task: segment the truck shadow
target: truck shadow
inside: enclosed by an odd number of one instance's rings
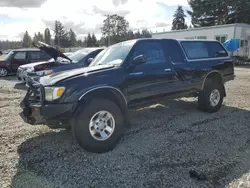
[[[14,85],[14,89],[23,90],[25,90],[26,92],[27,88],[26,86],[25,83],[17,83]]]
[[[126,132],[123,138],[114,150],[110,152],[102,154],[97,154],[89,153],[79,148],[73,139],[70,132],[65,131],[53,132],[49,132],[27,140],[18,147],[19,161],[16,174],[13,178],[11,187],[122,187],[129,184],[133,187],[225,187],[230,184],[233,180],[240,178],[250,170],[250,157],[247,153],[250,151],[249,124],[245,123],[250,121],[250,112],[246,110],[228,106],[223,106],[219,113],[207,114],[199,111],[196,107],[196,101],[169,100],[157,105],[131,111],[132,126]],[[191,180],[189,176],[189,170],[194,169],[205,174],[208,180],[204,181]],[[183,185],[178,184],[175,182],[182,182]]]

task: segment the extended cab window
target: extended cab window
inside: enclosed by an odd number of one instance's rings
[[[139,42],[136,46],[135,50],[133,54],[133,58],[137,57],[135,56],[143,55],[145,57],[146,61],[147,64],[160,63],[165,62],[165,58],[163,50],[160,44],[160,43],[152,41],[142,41],[144,42]]]
[[[182,43],[181,41],[181,45],[182,45],[184,50],[186,54],[189,59],[196,59],[209,58],[209,53],[206,45],[205,42],[201,41],[183,41]]]
[[[174,40],[169,40],[167,39],[163,41],[163,44],[165,52],[169,58],[170,61],[174,63],[183,63],[185,58],[183,51],[180,46],[178,42]]]
[[[206,45],[209,52],[209,57],[213,58],[220,57],[227,57],[228,55],[228,53],[227,52],[219,42],[206,42]]]
[[[14,59],[18,60],[22,60],[26,59],[26,52],[17,52],[14,57]]]

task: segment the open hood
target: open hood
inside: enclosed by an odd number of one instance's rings
[[[49,45],[39,41],[37,44],[34,42],[33,41],[33,46],[36,47],[50,55],[51,57],[55,59],[55,62],[59,56],[60,57],[70,60],[68,61],[72,61],[71,59],[55,48]]]
[[[33,67],[38,65],[42,65],[43,64],[48,63],[48,61],[41,61],[43,62],[38,62],[26,64],[20,66],[20,68],[24,68],[23,69],[30,67]]]

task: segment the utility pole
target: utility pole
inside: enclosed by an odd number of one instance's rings
[[[110,17],[108,13],[108,46],[110,46]]]

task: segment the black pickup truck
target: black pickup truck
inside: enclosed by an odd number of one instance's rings
[[[218,41],[198,40],[149,39],[140,39],[136,40],[131,40],[113,45],[102,51],[91,63],[88,67],[64,72],[40,78],[40,83],[30,85],[26,95],[20,105],[23,110],[20,114],[24,121],[32,125],[45,123],[52,128],[62,128],[71,129],[73,135],[80,146],[85,149],[92,152],[106,152],[114,148],[119,141],[123,134],[124,129],[129,123],[128,109],[150,104],[158,102],[164,98],[193,97],[198,97],[198,105],[201,110],[211,113],[218,111],[222,105],[223,99],[226,95],[224,83],[234,79],[234,66],[232,60],[222,45]]]

